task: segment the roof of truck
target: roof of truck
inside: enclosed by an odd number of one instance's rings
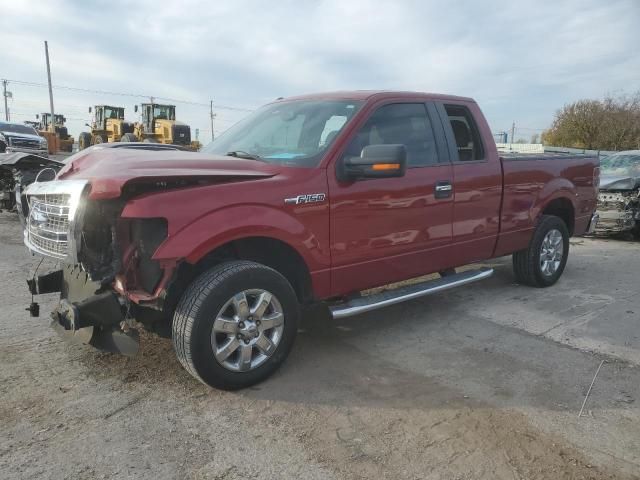
[[[431,100],[444,100],[467,101],[473,102],[473,98],[458,96],[421,92],[382,90],[356,90],[352,91],[339,91],[319,93],[302,95],[298,96],[278,98],[276,101],[304,100],[340,100],[344,99],[365,101],[374,98],[400,98],[405,97],[409,98],[422,97]]]

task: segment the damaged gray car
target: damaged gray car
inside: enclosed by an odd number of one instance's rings
[[[615,153],[601,160],[601,166],[600,189],[598,199],[597,211],[599,218],[596,228],[596,234],[633,234],[636,238],[640,238],[640,150]]]
[[[38,178],[41,180],[54,178],[56,174],[64,165],[64,163],[37,155],[29,153],[14,152],[16,153],[0,153],[0,210],[14,210],[19,204],[21,191]]]

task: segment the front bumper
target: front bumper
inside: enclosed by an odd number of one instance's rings
[[[101,287],[99,283],[91,281],[87,274],[78,266],[67,265],[63,269],[39,276],[28,282],[31,295],[60,292],[61,300],[51,314],[51,326],[66,340],[76,343],[88,344],[100,350],[128,355],[137,353],[139,342],[138,332],[128,326],[125,303],[123,299],[110,289]],[[32,303],[32,316],[38,316],[39,308]]]
[[[24,153],[36,155],[45,158],[49,158],[48,149],[35,149],[23,147],[7,146],[6,149],[6,153]]]
[[[630,231],[635,227],[636,223],[633,210],[602,210],[598,211],[599,220],[595,226],[594,233],[601,234],[613,234],[622,233]]]

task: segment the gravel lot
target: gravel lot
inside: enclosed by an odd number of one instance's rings
[[[56,297],[41,298],[42,318],[30,318],[24,309],[30,301],[24,281],[39,261],[23,249],[18,219],[9,213],[0,213],[0,294],[3,307],[0,316],[0,478],[35,478],[346,479],[619,479],[640,478],[640,455],[640,243],[573,238],[567,272],[555,288],[540,290],[514,285],[508,258],[495,261],[496,276],[483,283],[335,323],[328,320],[321,308],[308,312],[290,359],[272,379],[252,389],[234,393],[215,391],[197,383],[180,367],[167,340],[144,334],[140,354],[130,359],[63,343],[48,326],[48,313]],[[577,414],[600,361],[605,360],[581,419]]]

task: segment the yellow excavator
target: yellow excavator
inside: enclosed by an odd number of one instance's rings
[[[134,132],[134,123],[124,121],[124,107],[117,107],[105,105],[97,105],[93,107],[94,119],[91,125],[85,124],[92,129],[90,132],[82,132],[79,137],[78,144],[78,149],[82,150],[92,145],[109,142],[109,143],[121,141],[137,141]],[[89,106],[89,113],[92,113],[92,108]]]
[[[172,144],[182,146],[189,149],[198,150],[199,142],[191,142],[191,130],[189,125],[176,121],[175,106],[155,103],[143,103],[141,106],[141,122],[136,123],[134,129],[133,133],[137,141],[152,143]],[[138,111],[137,104],[134,111]]]

